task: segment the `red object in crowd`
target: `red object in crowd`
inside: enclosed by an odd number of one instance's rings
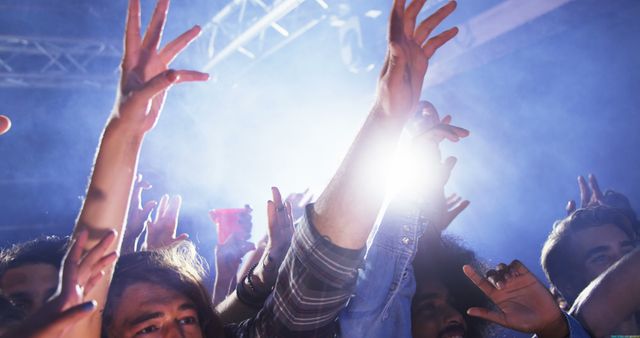
[[[238,233],[241,239],[246,240],[250,238],[252,229],[251,216],[252,208],[247,205],[243,208],[216,209],[209,211],[210,218],[217,225],[218,239],[218,243],[223,244],[233,233]]]
[[[9,130],[11,127],[11,121],[7,116],[1,115],[0,116],[0,135],[2,135],[9,131]]]

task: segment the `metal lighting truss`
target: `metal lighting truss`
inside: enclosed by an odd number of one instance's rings
[[[335,14],[336,2],[327,0],[231,0],[203,27],[206,53],[203,70],[212,72],[219,77],[227,72],[236,76],[248,71],[260,61],[279,50]],[[121,53],[120,43],[110,43],[102,41],[65,38],[26,37],[7,35],[0,35],[0,87],[24,87],[57,88],[84,86],[97,87],[109,87],[115,84],[117,69]],[[440,61],[432,66],[430,79],[425,85],[430,86],[443,82],[456,74],[467,70],[521,47],[527,43],[512,43],[497,50],[491,50],[480,60],[475,60],[472,66],[456,66],[456,61],[494,40],[568,3],[583,3],[573,0],[506,0],[459,25],[462,30],[456,40],[441,57]],[[446,0],[433,0],[432,6],[440,5]],[[569,28],[559,23],[554,31]],[[536,32],[540,37],[553,32]],[[225,67],[224,62],[233,62],[230,67]]]
[[[110,87],[115,83],[119,61],[122,52],[120,46],[102,41],[64,38],[29,37],[6,35],[0,35],[0,87],[58,88],[84,86],[97,87]]]
[[[204,71],[216,71],[223,67],[216,67],[228,58],[238,55],[243,59],[247,68],[273,53],[299,37],[317,25],[325,19],[329,5],[323,0],[232,0],[223,8],[204,26],[204,33],[209,36],[208,59],[204,67]]]

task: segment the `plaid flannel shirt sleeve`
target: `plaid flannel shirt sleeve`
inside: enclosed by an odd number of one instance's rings
[[[307,338],[318,337],[333,337],[338,331],[337,317],[340,311],[345,307],[355,288],[358,267],[362,265],[365,249],[353,250],[338,247],[320,234],[311,223],[308,216],[314,205],[308,205],[304,216],[296,227],[290,248],[281,266],[275,288],[263,307],[255,317],[243,322],[233,330],[236,337],[303,337]]]

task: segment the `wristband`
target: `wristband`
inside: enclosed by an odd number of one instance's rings
[[[271,292],[260,292],[254,285],[252,280],[253,272],[257,265],[257,264],[251,267],[246,275],[241,282],[237,284],[236,289],[236,294],[239,300],[246,305],[250,307],[254,308],[258,310],[261,309],[264,303],[269,296]],[[245,283],[249,286],[250,290],[246,289]]]

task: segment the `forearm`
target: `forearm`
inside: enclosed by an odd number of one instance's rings
[[[387,162],[393,157],[404,123],[404,122],[383,115],[378,108],[374,108],[360,131],[338,170],[314,206],[312,221],[321,235],[330,239],[335,245],[349,249],[359,249],[364,246],[377,216],[385,195]],[[348,223],[349,227],[341,226]]]
[[[230,293],[230,292],[236,284],[236,272],[239,265],[235,265],[236,269],[235,270],[231,267],[219,268],[225,264],[224,262],[216,262],[216,273],[213,290],[212,301],[214,306],[222,302]]]
[[[87,246],[91,248],[102,235],[110,229],[118,230],[118,238],[121,239],[128,209],[132,186],[137,167],[139,153],[143,138],[141,134],[130,131],[111,120],[105,128],[99,147],[85,200],[78,218],[74,232],[84,229],[89,230],[90,240]],[[116,241],[118,247],[121,241]]]
[[[136,169],[139,151],[143,136],[127,132],[124,128],[120,128],[112,119],[107,125],[101,139],[86,197],[74,230],[74,236],[81,230],[85,229],[89,230],[89,240],[83,250],[89,251],[105,233],[114,228],[117,232],[117,237],[112,248],[108,249],[118,251],[124,231],[123,227],[127,214],[131,189]],[[113,270],[113,265],[105,270],[105,275],[85,298],[97,301],[99,310],[88,318],[74,326],[68,336],[98,337],[101,326],[101,314],[105,304]]]
[[[216,306],[216,310],[225,324],[240,322],[256,315],[264,303],[264,301],[271,293],[277,279],[278,269],[283,259],[285,253],[279,251],[273,258],[270,254],[273,250],[263,247],[261,254],[250,266],[238,281],[237,288],[242,288],[252,301],[259,305],[252,306],[243,302],[238,296],[236,292],[229,294],[221,303]]]
[[[238,328],[239,332],[255,335],[259,333],[268,337],[293,336],[323,337],[333,335],[338,312],[343,309],[353,292],[357,275],[357,268],[361,266],[364,250],[352,250],[341,248],[330,242],[315,229],[308,221],[308,217],[304,217],[302,221],[297,225],[291,247],[283,261],[272,296],[267,299],[263,307],[253,319],[246,321]],[[306,213],[310,213],[312,206],[308,206]]]
[[[258,264],[264,253],[267,243],[268,239],[266,235],[256,246],[256,250],[250,252],[238,271],[236,275],[236,280],[241,281],[243,277],[247,275],[251,267]]]
[[[640,250],[636,249],[607,270],[591,283],[588,287],[583,290],[574,304],[570,312],[579,319],[592,336],[599,337],[610,334],[617,326],[629,318],[640,308],[640,292],[637,287],[640,282]]]
[[[239,300],[235,292],[230,294],[221,302],[215,306],[215,310],[218,316],[224,325],[241,322],[246,319],[253,317],[257,314],[259,310],[245,304]]]

